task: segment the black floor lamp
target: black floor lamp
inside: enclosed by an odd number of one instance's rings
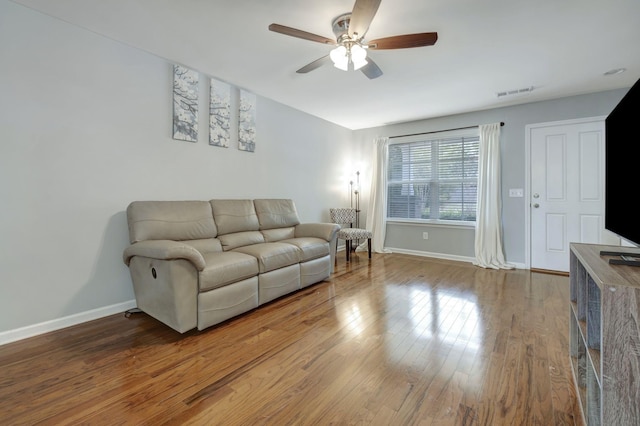
[[[359,177],[360,173],[358,170],[356,173],[356,182],[350,181],[350,207],[354,208],[355,206],[356,216],[354,228],[359,228],[360,200],[360,190]],[[353,246],[352,251],[355,251],[359,244],[359,240],[356,240],[356,244]]]

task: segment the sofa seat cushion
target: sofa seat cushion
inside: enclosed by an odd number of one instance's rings
[[[306,261],[322,257],[330,254],[330,247],[327,241],[319,238],[311,237],[301,237],[297,238],[294,238],[282,240],[280,242],[294,245],[301,250],[301,261]]]
[[[258,275],[258,263],[256,258],[242,253],[230,252],[220,252],[216,253],[208,253],[203,256],[206,264],[205,269],[199,273],[199,288],[200,292],[207,291]]]
[[[234,249],[232,252],[242,253],[250,255],[256,258],[258,262],[259,272],[262,273],[299,263],[300,262],[301,250],[297,247],[293,245],[279,242],[255,244]]]

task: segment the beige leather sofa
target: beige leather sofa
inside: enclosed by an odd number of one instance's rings
[[[127,207],[127,216],[131,245],[125,249],[123,257],[130,270],[138,308],[181,333],[196,327],[200,330],[255,308],[277,298],[328,278],[333,270],[336,235],[340,225],[328,223],[300,223],[294,203],[287,199],[257,199],[253,200],[168,201],[134,201]]]

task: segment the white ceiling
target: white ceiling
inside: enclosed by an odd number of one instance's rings
[[[343,72],[331,66],[324,66],[307,74],[296,74],[296,69],[329,53],[329,46],[268,31],[268,24],[276,23],[332,38],[331,20],[336,16],[352,10],[354,0],[301,1],[297,0],[15,0],[15,2],[159,56],[350,129],[356,129],[619,88],[630,87],[640,76],[640,0],[383,0],[364,40],[403,34],[436,31],[440,37],[434,46],[409,49],[368,52],[385,74],[370,81],[359,71]],[[498,99],[496,93],[531,86],[535,88],[530,94]],[[602,74],[614,68],[627,68],[625,73],[606,77]]]

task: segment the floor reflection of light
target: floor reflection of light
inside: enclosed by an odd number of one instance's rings
[[[413,326],[414,334],[422,338],[430,338],[432,335],[432,311],[431,294],[427,291],[416,289],[412,289],[410,293],[411,307],[409,313]]]
[[[343,321],[346,330],[355,335],[359,335],[364,331],[363,317],[361,313],[360,308],[357,304],[352,304],[343,311]]]
[[[455,345],[463,345],[470,349],[477,350],[480,342],[482,338],[481,333],[481,329],[477,326],[479,321],[477,307],[475,303],[464,298],[445,294],[438,295],[439,315],[441,322],[436,329],[440,331],[439,336],[442,341],[448,343]]]
[[[478,308],[473,295],[457,293],[450,290],[415,286],[391,286],[386,289],[386,302],[388,307],[386,345],[392,358],[397,362],[403,362],[409,351],[421,348],[455,348],[460,351],[464,351],[466,357],[474,357],[479,348],[482,341],[482,330]]]

